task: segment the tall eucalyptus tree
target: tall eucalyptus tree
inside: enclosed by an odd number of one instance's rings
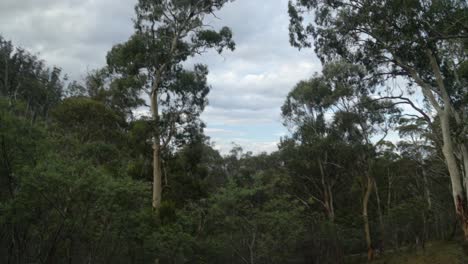
[[[465,237],[468,241],[468,146],[468,113],[467,100],[468,84],[467,73],[468,57],[466,51],[468,47],[468,3],[463,0],[411,0],[407,1],[397,0],[371,1],[363,0],[294,0],[289,3],[291,45],[298,47],[311,47],[310,37],[314,39],[315,50],[323,62],[341,58],[350,62],[363,65],[369,70],[369,79],[381,84],[391,78],[402,78],[407,80],[409,93],[418,89],[431,107],[435,110],[436,118],[417,107],[410,99],[398,94],[389,94],[386,98],[394,100],[398,103],[407,103],[427,118],[439,121],[442,132],[443,144],[442,148],[452,184],[452,191],[456,212],[461,221]],[[305,14],[314,11],[314,18],[310,23],[305,21]]]
[[[206,96],[210,90],[207,84],[207,67],[203,65],[196,65],[193,70],[185,70],[182,63],[190,57],[204,53],[210,49],[214,49],[220,53],[225,49],[234,50],[235,44],[232,40],[232,31],[225,26],[219,31],[214,30],[204,23],[204,18],[213,15],[215,11],[220,9],[230,0],[139,0],[135,8],[136,14],[134,35],[125,43],[114,46],[108,55],[108,65],[113,72],[120,74],[122,78],[129,80],[130,86],[135,89],[143,90],[148,94],[151,107],[152,119],[154,124],[153,139],[153,195],[152,204],[154,209],[160,208],[162,199],[162,187],[161,154],[162,150],[167,147],[174,138],[183,134],[184,127],[192,127],[200,123],[198,117],[206,104]]]

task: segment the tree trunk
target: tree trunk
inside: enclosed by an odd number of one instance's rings
[[[451,134],[450,119],[452,115],[459,124],[461,121],[453,105],[449,94],[446,88],[443,76],[437,59],[432,50],[428,49],[426,52],[430,62],[440,94],[443,104],[443,108],[439,105],[430,88],[423,88],[423,92],[437,111],[440,121],[443,140],[443,152],[450,175],[452,187],[452,193],[454,200],[457,215],[461,221],[462,228],[464,232],[465,240],[468,240],[468,223],[466,199],[464,193],[464,185],[462,182],[461,174],[457,162],[454,145],[456,141],[453,139]]]
[[[151,106],[154,124],[155,128],[153,134],[153,187],[152,206],[154,210],[158,210],[160,208],[162,199],[162,186],[161,153],[161,148],[159,128],[159,117],[158,102],[157,91],[158,90],[154,89],[151,95]]]
[[[427,173],[425,167],[425,166],[422,162],[421,164],[421,168],[423,179],[423,181],[425,193],[428,209],[430,211],[432,210],[432,206],[431,193],[429,187],[429,183],[427,177]]]
[[[372,179],[369,175],[365,178],[367,179],[366,188],[366,193],[364,194],[364,198],[362,201],[362,217],[364,221],[364,232],[366,236],[367,252],[367,260],[370,261],[374,259],[374,249],[372,246],[372,241],[369,222],[368,208],[369,204],[369,199],[372,192],[372,186],[373,188]]]
[[[249,250],[250,260],[250,264],[254,264],[255,262],[255,254],[254,250],[256,239],[256,227],[252,234],[252,239],[248,246]]]
[[[462,141],[461,146],[461,151],[463,162],[463,170],[462,174],[463,176],[463,180],[465,184],[465,189],[467,202],[468,200],[468,149],[466,145]]]
[[[380,239],[379,244],[381,244],[384,242],[385,232],[385,228],[383,219],[383,215],[381,206],[381,202],[378,190],[378,188],[376,180],[374,178],[373,183],[375,189],[376,199],[378,210],[379,221],[380,233]]]
[[[388,186],[387,195],[387,203],[386,210],[388,215],[390,213],[391,203],[391,197],[393,181],[393,177],[390,176],[390,171],[391,170],[387,169]]]
[[[465,199],[460,171],[457,162],[454,151],[453,141],[452,140],[450,126],[450,115],[447,106],[445,110],[439,113],[440,122],[442,131],[443,141],[443,152],[449,172],[451,180],[452,189],[452,193],[455,205],[457,215],[460,219],[463,231],[464,231],[465,240],[468,240],[468,220]]]
[[[335,216],[334,212],[333,197],[331,187],[326,178],[325,170],[322,163],[321,159],[318,159],[318,163],[321,175],[321,181],[323,192],[323,202],[327,216],[331,222],[334,222],[334,218]]]
[[[373,259],[374,252],[372,244],[370,228],[368,213],[368,205],[373,186],[373,182],[372,178],[368,175],[367,176],[366,189],[364,197],[362,201],[363,208],[363,212],[362,212],[364,224],[365,237],[367,246],[368,254],[368,261],[372,261]]]
[[[6,53],[5,56],[5,64],[4,81],[4,85],[3,89],[5,93],[4,94],[1,88],[0,91],[0,96],[8,95],[8,93],[9,87],[8,89],[9,83],[8,77],[9,71],[9,58]]]
[[[335,218],[333,203],[333,197],[331,193],[331,189],[326,183],[323,187],[324,197],[324,205],[326,213],[326,215],[330,221],[330,222],[334,222],[334,216]]]
[[[333,222],[334,222],[335,217],[334,208],[334,200],[331,186],[329,184],[328,187],[328,191],[330,210],[330,221]]]

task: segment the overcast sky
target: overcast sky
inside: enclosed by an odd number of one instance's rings
[[[206,21],[216,29],[225,25],[232,28],[237,46],[235,52],[218,55],[210,52],[202,57],[195,57],[192,61],[208,64],[210,71],[209,80],[212,90],[209,96],[210,103],[202,117],[207,125],[206,133],[224,154],[232,147],[232,141],[255,153],[275,150],[280,137],[288,132],[281,124],[280,108],[287,94],[298,81],[309,77],[315,72],[320,71],[321,65],[311,50],[298,51],[290,46],[288,40],[288,27],[287,0],[238,0],[229,4],[217,14],[219,19],[211,18]],[[37,53],[51,65],[59,66],[73,79],[80,80],[88,71],[104,65],[106,52],[115,44],[126,41],[133,32],[134,0],[0,0],[0,34],[16,44]]]

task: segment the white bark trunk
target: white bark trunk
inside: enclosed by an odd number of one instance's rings
[[[155,211],[160,208],[162,200],[162,178],[161,171],[162,173],[161,166],[161,149],[159,127],[159,116],[158,103],[157,92],[155,89],[151,95],[151,107],[152,111],[153,119],[155,123],[155,131],[153,134],[153,187],[152,206]]]
[[[429,183],[427,177],[427,173],[425,169],[424,164],[421,164],[421,168],[422,172],[423,180],[424,187],[426,199],[428,207],[428,210],[432,210],[432,206],[431,193],[429,187]]]
[[[331,222],[334,222],[335,215],[334,211],[333,198],[332,189],[329,183],[326,178],[328,176],[325,174],[325,170],[322,163],[321,159],[318,159],[318,163],[321,174],[321,180],[323,192],[323,204],[325,208],[327,216]]]
[[[442,130],[443,140],[443,153],[445,157],[451,180],[452,189],[452,193],[455,205],[457,215],[459,216],[464,234],[466,240],[468,240],[468,220],[466,206],[466,202],[464,194],[464,185],[462,181],[461,174],[459,169],[454,151],[455,150],[451,134],[449,118],[450,118],[449,112],[446,110],[438,114],[439,116]]]
[[[451,133],[449,120],[450,115],[445,111],[439,114],[441,126],[443,139],[443,153],[446,160],[447,167],[450,175],[452,187],[452,192],[456,208],[459,210],[458,205],[459,207],[458,199],[464,199],[463,191],[463,187],[461,179],[461,175],[459,169],[455,156],[453,142],[451,137]]]
[[[458,114],[454,108],[449,94],[446,88],[443,76],[436,58],[433,52],[428,48],[427,53],[435,78],[443,104],[443,109],[435,99],[430,89],[423,87],[423,91],[437,111],[439,116],[443,140],[443,152],[450,175],[452,187],[452,193],[455,205],[457,215],[459,216],[466,240],[468,240],[468,223],[466,198],[464,194],[465,187],[455,154],[455,145],[456,140],[452,137],[450,123],[451,117],[454,117],[458,123],[460,123]]]
[[[385,228],[383,219],[383,215],[381,206],[381,202],[377,184],[376,180],[375,179],[373,180],[376,197],[377,206],[378,210],[379,218],[380,232],[381,232],[380,236],[381,240],[383,240],[385,231]]]

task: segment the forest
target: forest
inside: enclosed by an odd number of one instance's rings
[[[209,68],[203,64],[186,65],[187,60],[195,60],[210,51],[222,54],[236,52],[236,34],[230,27],[212,28],[203,23],[207,17],[216,15],[231,0],[137,0],[135,4],[133,35],[126,41],[108,48],[105,67],[92,70],[83,80],[71,80],[59,66],[52,66],[37,55],[0,36],[0,264],[55,264],[147,263],[166,264],[199,263],[265,264],[270,263],[379,263],[388,254],[423,251],[436,241],[448,241],[468,251],[468,2],[464,0],[289,0],[288,12],[290,45],[298,50],[313,49],[322,64],[322,70],[290,87],[281,108],[281,120],[290,133],[280,139],[277,152],[254,154],[235,144],[229,153],[221,153],[204,131],[206,125],[200,117],[208,103],[211,86],[208,80]],[[136,114],[138,109],[146,109],[146,114]]]

